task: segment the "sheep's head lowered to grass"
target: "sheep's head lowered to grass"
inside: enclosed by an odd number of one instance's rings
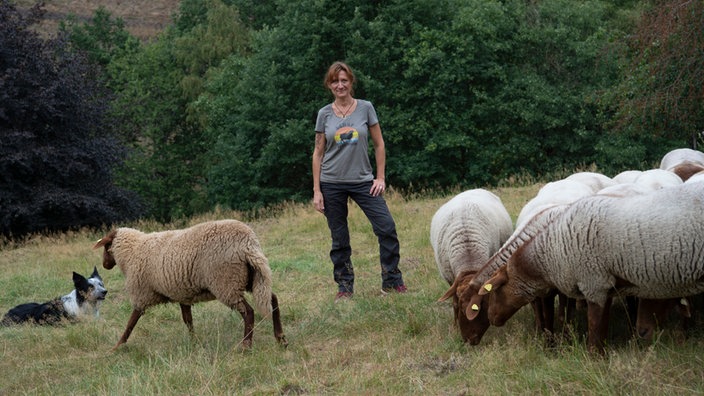
[[[481,285],[477,282],[473,282],[476,271],[467,271],[459,274],[450,288],[438,301],[444,301],[453,297],[453,305],[456,321],[462,335],[464,341],[472,345],[478,345],[490,325],[486,307],[480,308],[481,302],[481,298],[477,298],[477,294]],[[475,305],[478,299],[480,305]]]
[[[509,280],[506,264],[500,268],[493,276],[493,277],[483,284],[478,292],[478,296],[484,296],[481,301],[488,300],[483,304],[486,308],[486,314],[490,323],[495,326],[503,326],[507,320],[511,318],[520,308],[530,303],[530,299],[522,294],[520,288],[516,288],[516,283]]]
[[[489,260],[482,268],[477,271],[460,273],[450,288],[438,301],[443,301],[452,297],[456,312],[456,319],[464,339],[472,345],[477,345],[490,325],[489,314],[489,301],[480,294],[483,285],[501,268],[510,260],[514,253],[525,243],[530,240],[567,207],[567,205],[551,205],[536,209],[536,213],[511,235],[509,239]]]

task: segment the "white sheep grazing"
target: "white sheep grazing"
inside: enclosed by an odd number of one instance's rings
[[[613,177],[612,179],[616,184],[633,183],[635,180],[642,172],[641,170],[627,170],[621,172]]]
[[[489,279],[494,272],[508,261],[512,254],[528,240],[532,239],[543,227],[568,207],[568,205],[555,205],[538,212],[521,227],[516,229],[510,237],[492,257],[477,271],[465,271],[458,274],[451,286],[438,301],[444,301],[452,297],[456,317],[464,340],[472,345],[477,345],[490,325],[486,308],[480,310],[481,301],[477,294],[482,284]],[[539,311],[537,304],[535,304],[536,324],[539,330],[547,330],[552,331],[552,318],[546,319],[544,313]]]
[[[570,180],[577,181],[591,187],[593,194],[600,190],[606,187],[616,184],[612,179],[605,175],[599,173],[593,172],[577,172],[565,178],[565,180]]]
[[[614,197],[623,197],[644,194],[651,192],[653,189],[645,185],[638,184],[630,182],[632,183],[622,183],[613,185],[605,188],[597,192],[597,195],[606,195]]]
[[[505,266],[501,267],[482,287],[479,294],[488,294],[488,316],[492,325],[501,326],[521,307],[555,287],[570,297],[587,300],[588,307],[588,337],[590,349],[602,352],[608,324],[609,301],[614,296],[633,296],[649,299],[666,299],[692,295],[704,291],[704,218],[701,214],[704,210],[704,183],[691,183],[658,190],[650,193],[619,198],[598,195],[584,198],[574,203],[511,256]]]
[[[517,218],[516,223],[516,229],[520,228],[537,213],[547,208],[557,205],[569,204],[583,197],[595,194],[594,193],[593,187],[580,181],[576,180],[561,179],[560,180],[548,183],[541,188],[534,198],[524,205]]]
[[[655,330],[659,325],[665,321],[670,311],[674,308],[679,312],[682,318],[682,327],[685,329],[691,316],[686,298],[677,298],[661,300],[651,299],[638,299],[630,296],[626,298],[629,315],[637,318],[636,323],[636,334],[641,338],[645,340],[650,341]],[[607,187],[596,193],[599,195],[607,195],[613,197],[624,197],[649,193],[655,190],[652,185],[631,183],[623,183]]]
[[[272,291],[272,273],[254,231],[244,223],[234,220],[222,220],[202,223],[186,229],[165,231],[146,234],[132,228],[118,228],[97,242],[93,248],[104,247],[103,266],[108,270],[117,265],[125,275],[125,288],[131,300],[133,311],[123,335],[113,349],[126,342],[138,320],[148,307],[174,301],[180,304],[183,321],[191,332],[193,331],[191,305],[198,302],[216,299],[242,315],[244,323],[244,337],[242,343],[245,348],[251,347],[255,313],[244,297],[245,290],[251,292],[257,310],[264,316],[272,315],[275,338],[285,347],[286,342],[281,325],[277,297]]]
[[[671,171],[678,165],[686,163],[697,164],[704,166],[704,153],[700,152],[700,151],[687,148],[681,148],[679,149],[674,149],[663,156],[659,168],[663,170],[669,170]]]
[[[697,172],[704,170],[704,153],[699,151],[687,148],[682,148],[669,151],[662,159],[660,165],[660,169],[670,171],[677,174],[684,182]]]
[[[438,209],[431,220],[430,233],[430,242],[433,249],[437,266],[441,276],[451,285],[460,271],[475,270],[481,268],[509,237],[513,230],[512,221],[500,198],[494,194],[484,189],[473,189],[461,193],[452,198]]]
[[[635,184],[641,185],[654,190],[662,188],[670,187],[679,185],[683,183],[682,179],[677,175],[670,171],[659,169],[651,169],[642,172],[634,181]]]
[[[462,192],[451,199],[438,209],[431,220],[430,235],[430,242],[433,249],[437,266],[441,276],[451,285],[461,273],[469,274],[477,272],[499,249],[512,233],[512,221],[500,198],[494,194],[484,189],[475,189]],[[472,339],[467,334],[467,320],[460,308],[456,294],[453,299],[453,315],[456,323],[465,341],[472,343]]]

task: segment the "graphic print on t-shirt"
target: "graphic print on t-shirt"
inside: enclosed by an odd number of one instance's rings
[[[342,126],[336,131],[334,139],[337,145],[354,144],[358,142],[359,138],[359,134],[357,130],[350,126]]]

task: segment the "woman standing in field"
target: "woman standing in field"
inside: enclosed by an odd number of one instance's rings
[[[334,97],[333,102],[320,109],[317,117],[315,130],[316,134],[315,145],[312,161],[314,192],[313,202],[315,209],[326,216],[332,239],[330,255],[334,268],[334,280],[339,285],[335,301],[351,298],[354,291],[354,273],[351,258],[350,238],[347,220],[348,210],[348,198],[353,199],[366,214],[379,241],[382,285],[382,293],[397,292],[403,294],[406,290],[399,267],[399,244],[394,220],[382,195],[385,189],[385,147],[376,111],[370,102],[353,97],[354,74],[348,65],[342,62],[335,62],[328,70],[324,82]],[[373,143],[376,166],[376,178],[374,176],[368,153],[368,140],[370,136]]]

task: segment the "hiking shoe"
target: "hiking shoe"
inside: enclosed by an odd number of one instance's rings
[[[382,296],[384,296],[391,293],[397,293],[401,294],[407,292],[407,287],[403,284],[392,287],[384,288],[382,290]]]
[[[352,292],[345,292],[341,291],[339,292],[338,292],[335,298],[335,303],[336,303],[342,300],[348,300],[352,298],[353,294]]]

